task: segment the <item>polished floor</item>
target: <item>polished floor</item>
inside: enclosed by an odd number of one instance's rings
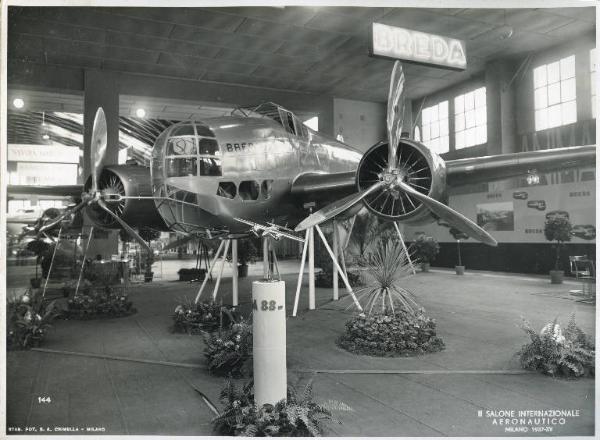
[[[545,277],[468,272],[462,278],[442,269],[428,273],[419,273],[406,280],[406,285],[437,321],[438,333],[447,345],[445,351],[411,358],[376,358],[349,354],[334,345],[352,311],[345,309],[349,300],[331,301],[331,289],[317,289],[317,310],[308,311],[305,278],[298,317],[287,319],[288,382],[300,386],[313,377],[316,400],[336,399],[347,403],[355,411],[336,414],[343,424],[329,424],[326,434],[333,436],[409,436],[594,435],[594,379],[560,380],[521,370],[514,354],[528,339],[519,326],[522,316],[538,328],[557,317],[566,324],[572,311],[585,332],[594,335],[595,306],[578,302],[568,291],[579,287],[573,282],[552,286]],[[163,262],[162,278],[151,284],[133,286],[129,292],[139,312],[127,318],[93,321],[57,321],[41,350],[9,352],[7,356],[7,427],[45,429],[72,428],[80,435],[87,428],[100,429],[103,434],[145,434],[210,435],[212,414],[193,388],[201,389],[215,404],[225,380],[206,374],[202,337],[170,333],[171,314],[178,300],[195,295],[199,285],[172,281],[174,272],[182,262]],[[487,414],[491,410],[580,410],[577,416],[567,417],[562,424],[541,425],[553,431],[517,432]],[[282,264],[288,314],[292,307],[299,262],[291,261]],[[251,281],[261,273],[260,265],[253,266],[250,277],[241,281],[240,294],[242,306],[248,310]],[[226,278],[220,287],[224,303],[230,301],[231,282]],[[51,403],[40,403],[39,397],[51,397]]]

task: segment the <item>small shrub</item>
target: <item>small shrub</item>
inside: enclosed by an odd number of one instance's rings
[[[554,270],[559,270],[560,264],[560,256],[561,250],[565,243],[571,240],[572,225],[567,218],[559,217],[553,217],[546,220],[544,226],[544,232],[545,238],[549,241],[556,241],[556,255],[555,259]]]
[[[559,377],[579,377],[595,375],[595,349],[594,345],[580,328],[575,324],[575,317],[573,313],[564,333],[558,324],[556,319],[544,327],[540,333],[536,332],[528,321],[524,320],[521,327],[530,337],[531,342],[524,345],[518,353],[522,367],[526,369],[538,371],[548,375]]]
[[[317,274],[315,278],[315,286],[319,287],[328,288],[333,288],[333,272],[322,272]],[[362,286],[362,280],[359,272],[353,272],[349,271],[347,274],[348,280],[352,288],[353,287]],[[344,282],[340,274],[338,272],[338,286],[344,286]]]
[[[360,314],[354,317],[346,323],[346,332],[338,339],[337,344],[348,351],[358,354],[377,356],[413,355],[439,351],[445,347],[443,342],[436,334],[436,321],[424,315],[424,310],[420,309],[413,314],[399,309],[393,314],[374,313],[370,315]]]
[[[179,281],[201,281],[205,279],[206,273],[206,269],[196,268],[183,268],[178,271]]]
[[[88,286],[78,292],[78,294],[68,301],[68,307],[63,316],[70,319],[79,319],[84,320],[88,319],[111,318],[122,317],[131,315],[137,312],[124,289],[107,286],[103,287],[90,287]]]
[[[240,389],[237,388],[229,381],[221,393],[221,400],[225,407],[224,411],[213,420],[215,432],[220,435],[257,437],[272,436],[299,437],[320,436],[323,432],[324,422],[335,420],[331,415],[331,410],[352,411],[350,407],[340,402],[331,401],[324,404],[318,404],[312,401],[312,382],[308,383],[304,389],[302,395],[298,396],[293,388],[288,387],[287,400],[281,401],[274,405],[264,405],[258,409],[254,402],[254,392],[252,383],[247,384]]]
[[[242,320],[238,323],[233,324],[230,328],[218,333],[212,335],[204,334],[205,343],[206,343],[205,353],[208,369],[211,374],[236,377],[247,376],[252,375],[252,356],[253,342],[252,325]]]
[[[192,301],[184,299],[181,304],[177,305],[172,316],[174,321],[173,331],[177,333],[199,334],[203,331],[213,332],[220,327],[225,328],[230,326],[235,320],[235,312],[233,308],[212,302],[203,302],[195,303]]]
[[[7,301],[7,350],[22,349],[36,347],[40,345],[57,314],[55,307],[55,301],[48,303],[44,302],[40,295],[32,291],[29,291],[20,297]]]
[[[432,237],[428,237],[422,234],[414,241],[412,248],[415,258],[421,263],[431,263],[435,259],[439,252],[439,245],[437,241]]]

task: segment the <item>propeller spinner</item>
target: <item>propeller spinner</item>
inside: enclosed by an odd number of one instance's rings
[[[423,204],[430,212],[444,220],[457,229],[482,242],[491,246],[496,246],[497,242],[491,235],[472,221],[461,214],[423,192],[417,188],[428,189],[415,181],[426,177],[419,177],[416,172],[410,172],[410,157],[403,160],[402,151],[399,147],[404,120],[405,102],[405,78],[401,63],[396,60],[391,77],[387,111],[387,121],[388,149],[387,160],[381,158],[385,163],[378,163],[379,172],[373,174],[372,186],[362,187],[360,191],[335,202],[310,215],[296,227],[296,231],[300,231],[329,220],[363,200],[369,205],[384,195],[383,209],[391,199],[391,217],[395,214],[394,206],[401,206],[406,202],[410,202],[415,207],[414,200]]]

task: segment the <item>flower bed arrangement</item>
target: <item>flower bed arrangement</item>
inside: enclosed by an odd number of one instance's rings
[[[252,358],[253,340],[252,325],[244,320],[240,320],[240,322],[235,323],[229,328],[211,335],[204,333],[204,338],[206,345],[205,352],[209,373],[221,376],[242,377],[242,376],[249,377],[253,372]]]
[[[84,320],[91,319],[112,318],[128,316],[137,312],[124,289],[107,286],[103,287],[93,287],[89,286],[79,291],[78,294],[68,301],[68,307],[63,316],[70,319],[79,319]]]
[[[259,408],[254,402],[254,392],[252,383],[247,384],[240,389],[237,388],[229,381],[221,393],[221,400],[225,407],[224,411],[213,420],[215,432],[220,435],[258,437],[274,436],[279,437],[302,437],[319,436],[323,433],[324,423],[330,421],[340,422],[333,418],[331,410],[352,411],[350,407],[340,402],[331,401],[324,404],[318,404],[313,401],[312,392],[312,381],[307,384],[301,396],[298,396],[294,388],[288,387],[287,400],[281,401],[274,405],[264,405]]]
[[[533,370],[552,376],[569,378],[591,376],[595,376],[595,346],[583,331],[576,325],[574,313],[563,333],[556,319],[551,323],[547,324],[539,333],[533,329],[530,323],[524,319],[521,328],[530,336],[531,342],[524,345],[518,353],[522,367],[526,369]]]
[[[225,328],[229,327],[235,320],[235,311],[233,307],[225,306],[212,302],[203,302],[195,303],[186,299],[176,306],[173,316],[174,324],[172,328],[174,332],[179,333],[198,334],[202,332],[211,332],[216,330],[220,327]]]
[[[24,349],[32,347],[36,347],[40,345],[57,314],[55,307],[55,301],[47,303],[43,301],[38,292],[30,290],[20,297],[13,299],[7,301],[7,350]]]
[[[336,340],[339,346],[353,353],[377,356],[406,356],[438,351],[445,347],[443,342],[436,334],[436,321],[425,315],[425,310],[417,304],[412,293],[401,286],[403,279],[412,275],[407,252],[400,243],[387,241],[373,248],[364,258],[364,264],[373,282],[356,292],[357,299],[364,311],[346,322],[346,332]]]
[[[403,310],[393,314],[375,313],[370,315],[362,314],[357,315],[346,323],[346,331],[337,341],[339,346],[353,353],[377,356],[407,356],[439,351],[445,348],[443,341],[436,335],[436,321],[425,315],[421,308],[414,315]]]

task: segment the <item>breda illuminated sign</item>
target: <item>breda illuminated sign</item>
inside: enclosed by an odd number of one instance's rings
[[[372,24],[372,38],[371,55],[402,60],[404,61],[428,65],[439,66],[456,70],[466,70],[466,47],[463,41],[451,38],[377,23]]]

